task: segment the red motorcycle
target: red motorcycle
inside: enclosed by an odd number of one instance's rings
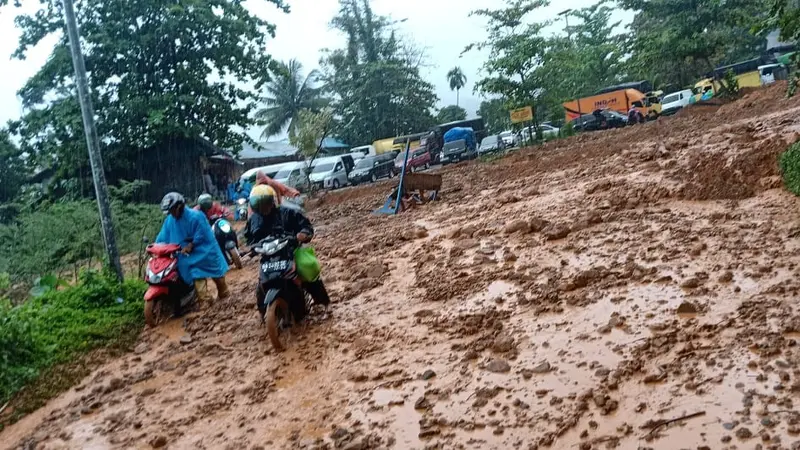
[[[166,308],[171,307],[174,316],[182,315],[184,308],[195,301],[195,293],[194,286],[186,283],[181,279],[177,266],[178,256],[182,248],[176,244],[150,244],[146,250],[150,257],[147,264],[145,280],[149,285],[144,297],[145,303],[144,314],[146,324],[153,328],[158,324]]]

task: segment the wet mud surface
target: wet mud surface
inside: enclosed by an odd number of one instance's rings
[[[684,111],[675,117],[628,129],[580,136],[517,153],[491,163],[471,163],[445,168],[442,200],[391,218],[370,215],[387,192],[387,183],[328,195],[310,211],[319,231],[316,246],[335,305],[328,320],[315,320],[293,334],[289,350],[277,355],[270,348],[254,307],[255,262],[229,275],[234,298],[144,332],[135,351],[96,370],[78,386],[0,434],[1,448],[346,449],[434,449],[649,448],[653,449],[800,448],[800,347],[797,266],[800,261],[800,202],[782,188],[776,157],[800,132],[800,102],[782,99],[781,85],[720,107]]]

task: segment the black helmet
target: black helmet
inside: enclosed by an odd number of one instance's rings
[[[162,212],[165,214],[168,214],[170,210],[180,205],[184,205],[185,201],[184,197],[180,193],[174,192],[170,192],[164,196],[160,204]]]

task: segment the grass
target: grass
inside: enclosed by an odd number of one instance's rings
[[[800,196],[800,141],[790,146],[779,158],[779,163],[784,182],[788,190],[796,195]]]

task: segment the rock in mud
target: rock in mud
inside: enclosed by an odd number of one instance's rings
[[[550,224],[543,229],[542,233],[548,241],[564,239],[570,234],[570,227],[565,224]]]
[[[427,400],[424,396],[419,398],[416,400],[414,407],[417,410],[421,410],[428,409],[432,406],[429,400]]]
[[[681,283],[680,287],[686,289],[694,289],[700,286],[700,281],[697,277],[693,277],[688,279]]]
[[[551,365],[546,361],[539,364],[532,369],[531,372],[535,374],[543,374],[547,373],[551,371]]]
[[[694,304],[690,302],[682,302],[677,309],[677,314],[694,314],[698,313],[698,307]]]
[[[136,355],[140,355],[145,353],[149,351],[149,347],[147,343],[142,342],[135,347],[134,352]]]
[[[506,353],[514,349],[514,339],[509,336],[498,336],[493,342],[491,348],[493,352],[498,353]]]
[[[350,436],[350,432],[344,428],[338,427],[330,434],[330,438],[335,441],[339,441],[344,439]]]
[[[164,435],[159,435],[155,437],[149,442],[150,446],[154,448],[161,448],[167,445],[167,439]]]
[[[187,345],[193,342],[193,338],[188,334],[184,335],[180,338],[180,343],[184,345]]]
[[[740,427],[742,428],[737,429],[735,433],[736,437],[742,440],[746,440],[752,438],[753,434],[749,429],[745,427]]]
[[[732,282],[734,278],[734,274],[730,271],[725,271],[717,280],[721,283],[728,283]]]
[[[436,373],[432,370],[428,369],[422,374],[421,378],[424,380],[429,380],[435,377],[436,375]]]
[[[486,364],[486,369],[491,372],[498,373],[508,373],[511,369],[509,363],[504,360],[500,359],[495,359]]]
[[[529,223],[524,220],[518,219],[520,220],[515,220],[509,223],[505,226],[505,230],[506,234],[511,234],[522,231],[527,231],[529,227]]]

